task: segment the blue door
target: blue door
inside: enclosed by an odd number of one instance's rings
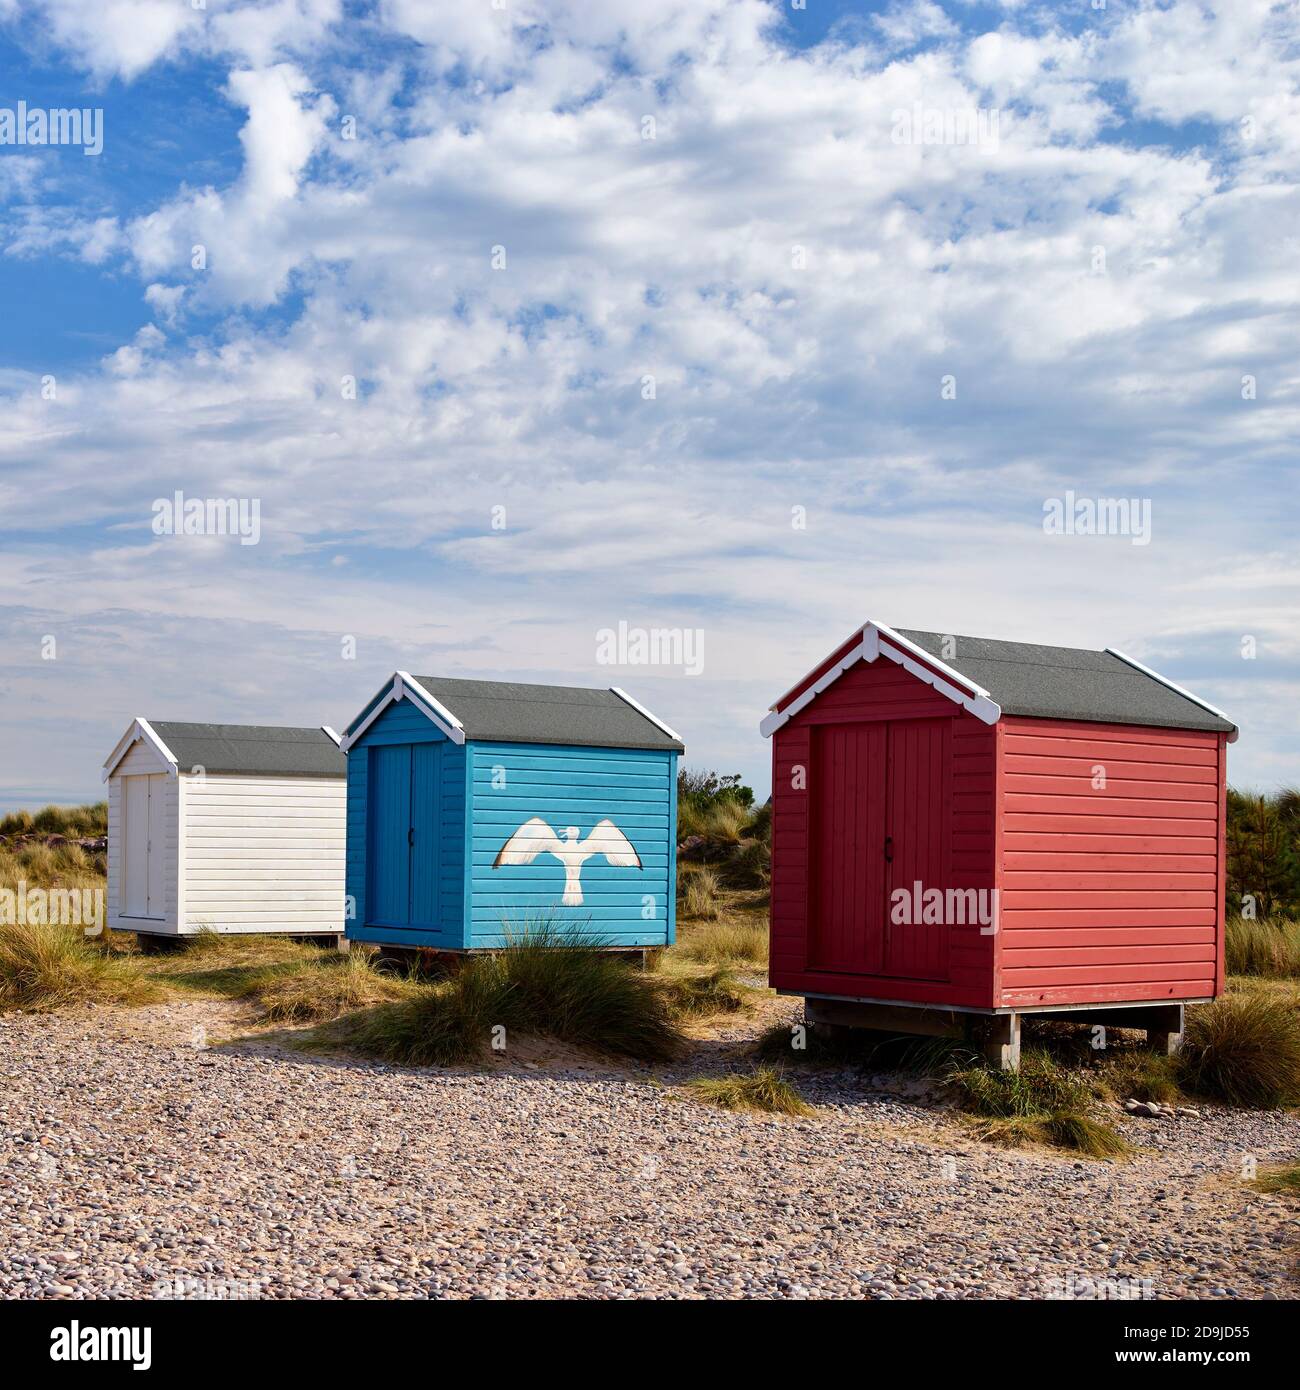
[[[409,922],[414,927],[436,928],[438,921],[438,900],[440,828],[438,818],[438,810],[442,747],[436,743],[420,743],[411,746],[411,836]]]
[[[368,802],[368,921],[376,925],[435,929],[438,921],[437,905],[439,844],[438,801],[441,746],[430,742],[411,745],[376,745],[370,751]]]
[[[411,747],[407,745],[380,745],[370,749],[368,800],[368,920],[385,925],[408,925],[410,918],[410,811]]]

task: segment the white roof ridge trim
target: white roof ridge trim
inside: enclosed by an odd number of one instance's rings
[[[621,699],[675,741],[684,744],[684,740],[670,727],[632,697],[619,687],[609,687],[610,691]]]
[[[179,767],[177,758],[144,717],[137,716],[103,765],[101,780],[106,782],[116,767],[126,755],[135,742],[141,739],[148,741],[169,765],[169,775],[179,776]]]
[[[391,704],[406,698],[456,745],[462,745],[467,742],[462,723],[407,672],[396,671],[381,698],[377,698],[365,719],[348,733],[339,745],[345,754],[358,742],[367,730]]]
[[[1235,721],[1222,710],[1118,649],[1108,646],[1105,651],[1197,705],[1232,725],[1233,731],[1229,738],[1229,742],[1235,742],[1239,731]]]
[[[809,704],[859,660],[871,662],[884,655],[947,698],[961,705],[986,724],[996,724],[1001,717],[1001,709],[984,688],[885,625],[869,620],[862,630],[862,641],[780,712],[774,708],[761,722],[759,727],[762,737],[769,737]],[[951,677],[967,689],[968,695],[936,673]]]

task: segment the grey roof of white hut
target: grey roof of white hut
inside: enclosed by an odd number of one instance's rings
[[[208,773],[345,778],[346,758],[332,737],[321,728],[240,725],[150,720],[148,724],[176,758],[179,771],[185,773],[198,766]]]
[[[684,745],[612,689],[561,686],[416,675],[415,679],[460,722],[467,740],[684,751]]]
[[[1110,652],[899,629],[901,635],[985,689],[1007,715],[1233,732],[1235,725]]]

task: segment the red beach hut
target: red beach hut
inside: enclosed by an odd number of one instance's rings
[[[1018,1064],[1020,1016],[1045,1013],[1146,1029],[1156,1046],[1177,1047],[1184,1003],[1212,999],[1223,987],[1225,748],[1238,731],[1222,712],[1114,648],[1097,651],[887,628],[869,621],[777,701],[760,728],[774,743],[770,982],[778,991],[806,995],[810,1021],[930,1033],[977,1032],[1001,1066]]]

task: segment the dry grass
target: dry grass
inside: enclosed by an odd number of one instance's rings
[[[747,1111],[795,1116],[810,1116],[816,1111],[805,1101],[796,1088],[773,1067],[761,1067],[748,1074],[733,1074],[719,1078],[698,1078],[687,1083],[689,1091],[698,1099],[727,1110]]]
[[[80,927],[28,923],[0,925],[0,1007],[42,1012],[87,1002],[103,1003],[142,1004],[160,997],[161,991],[142,969],[138,959],[115,950],[113,942],[103,937],[87,938]]]
[[[1003,1145],[1043,1143],[1097,1157],[1117,1156],[1129,1152],[1131,1147],[1119,1134],[1091,1114],[1095,1102],[1087,1076],[1063,1065],[1044,1050],[1034,1049],[1023,1052],[1019,1072],[996,1071],[981,1065],[961,1067],[952,1071],[947,1080],[963,1108],[982,1119],[977,1128],[982,1138]]]
[[[1183,1048],[1177,1065],[1186,1089],[1235,1105],[1256,1108],[1274,1108],[1300,1104],[1300,1011],[1293,993],[1250,991],[1230,993],[1213,1003],[1188,1009]]]
[[[673,950],[680,958],[702,964],[766,966],[768,958],[769,935],[766,921],[734,917],[729,914],[711,922],[691,925],[685,929]]]
[[[658,986],[674,1018],[701,1017],[746,1011],[750,1008],[749,990],[737,980],[727,967],[720,966],[703,973],[694,973],[670,968],[661,972],[658,978]]]
[[[543,1036],[602,1052],[648,1061],[665,1061],[679,1056],[686,1044],[658,979],[622,957],[603,952],[598,945],[558,930],[537,930],[499,951],[469,958],[456,975],[436,985],[411,986],[411,997],[346,1016],[317,1035],[317,1044],[339,1043],[405,1065],[445,1065],[473,1061],[499,1040],[508,1047],[511,1034]]]
[[[977,1125],[977,1134],[986,1141],[1004,1147],[1019,1147],[1036,1144],[1065,1149],[1100,1158],[1124,1156],[1132,1152],[1132,1146],[1110,1127],[1091,1116],[1080,1112],[1067,1110],[1047,1115],[1021,1115],[989,1119]]]
[[[1238,918],[1227,921],[1225,949],[1227,971],[1230,975],[1272,978],[1300,978],[1300,922],[1284,920],[1256,921]]]
[[[684,918],[699,920],[718,920],[722,914],[721,885],[718,875],[711,869],[698,865],[682,865],[679,871],[679,911]]]
[[[377,972],[373,967],[374,953],[355,948],[346,955],[326,954],[285,967],[265,968],[248,982],[243,996],[254,1000],[267,1021],[289,1023],[319,1022],[334,1019],[348,1012],[410,997],[414,986],[406,980]]]
[[[0,836],[9,839],[22,834],[52,835],[59,834],[75,838],[101,837],[107,833],[107,802],[102,802],[72,807],[49,805],[34,813],[24,810],[9,813],[0,819]]]
[[[1252,1184],[1257,1190],[1268,1193],[1281,1193],[1300,1197],[1300,1162],[1292,1164],[1268,1168],[1258,1173]]]

